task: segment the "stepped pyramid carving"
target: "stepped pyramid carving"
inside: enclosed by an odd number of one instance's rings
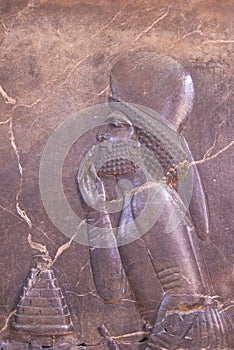
[[[58,284],[58,282],[49,264],[49,260],[44,256],[36,256],[37,260],[36,268],[31,269],[30,277],[27,280],[27,284],[24,288],[24,291],[17,308],[14,322],[12,324],[13,329],[22,333],[38,336],[46,336],[65,335],[71,333],[73,327],[69,311],[64,298]]]

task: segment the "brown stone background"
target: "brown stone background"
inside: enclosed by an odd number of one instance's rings
[[[126,1],[102,0],[98,1],[62,0],[0,0],[0,131],[1,135],[0,152],[1,197],[0,202],[1,219],[0,270],[0,327],[2,340],[17,339],[6,326],[8,316],[15,308],[32,264],[32,257],[39,251],[31,248],[28,239],[30,232],[33,241],[45,246],[53,259],[58,249],[69,240],[53,226],[44,210],[39,191],[39,170],[40,158],[48,138],[55,128],[71,114],[89,106],[106,101],[109,91],[109,77],[111,68],[116,61],[132,50],[141,49],[155,51],[171,56],[183,64],[192,75],[195,86],[195,97],[194,108],[185,129],[185,134],[195,159],[201,159],[209,148],[213,146],[213,154],[232,142],[234,133],[232,88],[233,84],[233,1],[190,1],[148,0]],[[141,321],[133,302],[128,299],[117,305],[104,305],[96,293],[92,279],[87,248],[74,243],[55,261],[54,268],[70,310],[75,328],[71,341],[75,344],[98,344],[103,341],[96,329],[104,321],[112,335],[117,335],[141,331]],[[209,241],[204,244],[208,263],[217,294],[223,302],[231,301],[234,290],[233,264],[234,260],[233,203],[234,196],[233,185],[233,146],[214,159],[199,166],[208,201],[211,232]],[[74,168],[66,170],[71,182],[69,192],[76,198],[75,176],[78,170],[74,155]],[[138,342],[141,336],[119,339],[122,349],[136,349],[131,343]],[[106,349],[104,344],[91,349]]]

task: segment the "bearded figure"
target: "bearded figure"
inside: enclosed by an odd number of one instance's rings
[[[192,160],[186,144],[171,126],[157,116],[152,119],[149,115],[149,110],[119,102],[112,105],[113,110],[104,126],[100,128],[96,138],[101,144],[88,154],[78,178],[81,193],[86,203],[86,216],[90,246],[90,255],[95,285],[99,294],[106,303],[115,303],[132,294],[135,299],[145,327],[149,332],[148,342],[145,349],[170,349],[185,348],[193,346],[197,349],[210,347],[224,349],[231,343],[230,334],[231,324],[214,291],[204,259],[200,239],[205,239],[208,231],[207,218],[199,218],[197,223],[193,223],[187,207],[191,197],[182,199],[185,192],[188,197],[191,182],[196,182],[196,192],[201,199],[202,190],[199,175],[191,168]],[[163,291],[163,297],[158,308],[158,297]],[[180,189],[184,186],[185,190]]]

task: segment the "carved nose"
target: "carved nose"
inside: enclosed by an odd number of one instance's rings
[[[105,140],[105,138],[103,134],[99,134],[101,135],[97,135],[97,141],[101,142]]]
[[[97,140],[100,142],[108,140],[110,138],[108,133],[99,133],[101,134],[97,134]]]

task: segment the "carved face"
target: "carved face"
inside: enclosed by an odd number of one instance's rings
[[[99,154],[99,158],[100,168],[98,168],[98,175],[119,175],[131,172],[136,170],[137,166],[134,162],[131,154],[131,150],[135,134],[134,127],[130,121],[126,116],[119,112],[115,112],[107,120],[107,124],[101,127],[97,134],[97,140],[101,143],[103,143],[103,148],[100,143]]]
[[[126,116],[121,113],[117,112],[115,112],[107,119],[107,123],[106,125],[101,127],[97,134],[97,139],[99,142],[108,141],[115,142],[113,141],[122,140],[129,140],[133,138],[134,132],[134,127],[131,122]]]

